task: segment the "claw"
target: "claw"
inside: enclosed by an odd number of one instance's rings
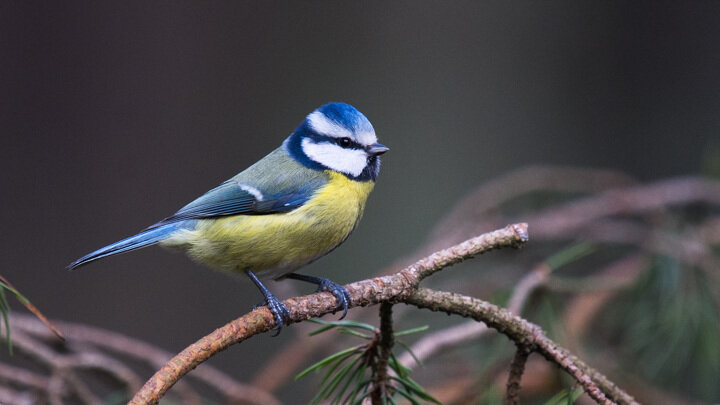
[[[344,319],[347,314],[350,300],[350,294],[343,286],[328,279],[324,279],[318,286],[317,292],[328,292],[332,293],[335,297],[337,302],[337,309],[342,309],[343,313],[339,320]]]
[[[267,306],[274,318],[275,322],[275,326],[276,332],[273,336],[278,336],[282,328],[290,319],[290,315],[289,311],[285,305],[272,294],[268,294],[266,301]]]
[[[342,309],[343,313],[340,319],[344,319],[347,314],[351,298],[349,292],[341,285],[328,279],[294,273],[291,273],[286,276],[288,278],[312,283],[318,286],[317,292],[329,292],[333,294],[336,299],[337,303],[336,311]]]
[[[272,336],[278,336],[282,328],[290,319],[290,315],[289,311],[285,305],[278,299],[273,295],[269,293],[268,299],[257,304],[252,307],[252,310],[255,310],[263,306],[267,306],[272,314],[275,321],[275,325],[276,333]]]

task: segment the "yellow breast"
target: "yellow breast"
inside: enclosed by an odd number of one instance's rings
[[[367,198],[374,186],[373,181],[360,182],[351,180],[339,173],[327,171],[330,181],[301,207],[287,213],[263,215],[240,215],[199,221],[196,229],[182,231],[163,242],[163,245],[183,248],[195,260],[214,268],[229,271],[251,270],[263,278],[277,278],[324,255],[342,243],[351,233],[362,216]]]

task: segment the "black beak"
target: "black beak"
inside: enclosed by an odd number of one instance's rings
[[[389,148],[383,145],[378,143],[375,143],[366,148],[366,150],[370,155],[375,156],[381,155],[390,150],[389,149]]]

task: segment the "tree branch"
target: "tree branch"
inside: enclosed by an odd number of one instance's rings
[[[527,347],[522,346],[518,346],[514,357],[511,364],[506,387],[506,398],[503,404],[510,405],[519,405],[519,393],[521,380],[530,351]]]
[[[72,392],[72,387],[76,382],[68,378],[68,373],[52,371],[64,365],[72,369],[90,368],[94,371],[105,374],[119,381],[125,382],[127,392],[134,393],[143,385],[140,376],[122,367],[115,367],[118,361],[116,355],[145,364],[156,370],[160,368],[172,357],[171,353],[144,342],[117,333],[94,327],[61,321],[52,321],[67,335],[67,340],[60,351],[55,346],[52,332],[41,324],[39,320],[31,316],[13,313],[10,317],[15,345],[24,355],[29,356],[41,367],[49,369],[57,377],[40,384],[29,384],[29,380],[13,379],[18,385],[30,388],[43,397],[57,398],[53,403],[62,403],[61,397],[63,393]],[[279,405],[279,401],[268,393],[255,387],[237,382],[226,374],[204,363],[193,372],[192,377],[212,388],[225,397],[228,403],[268,404]],[[174,391],[178,396],[178,401],[185,404],[201,404],[200,396],[193,387],[185,381],[179,381]],[[33,337],[34,345],[25,344],[25,337]],[[0,366],[0,379],[4,380],[6,375]],[[17,378],[21,375],[13,372],[9,374]]]
[[[601,404],[612,404],[616,402],[623,404],[637,404],[633,397],[623,391],[601,374],[546,337],[540,327],[514,315],[504,309],[484,301],[470,297],[457,294],[421,288],[405,300],[406,303],[422,308],[456,314],[483,322],[513,340],[516,345],[530,348],[533,352],[538,352],[548,360],[558,365],[575,379],[595,401]]]
[[[635,184],[633,179],[625,174],[612,170],[549,166],[531,166],[514,171],[479,186],[455,205],[434,228],[424,243],[413,252],[380,270],[377,275],[393,274],[403,268],[408,264],[439,249],[462,241],[487,229],[493,229],[505,223],[517,222],[517,218],[508,220],[500,219],[499,208],[510,200],[541,191],[578,194],[597,193],[629,186]],[[330,335],[320,335],[309,341],[305,339],[297,339],[274,352],[270,359],[250,381],[253,386],[272,392],[285,383],[315,351],[326,349],[332,340]],[[469,328],[463,332],[473,336],[478,331]],[[401,317],[404,310],[396,307],[396,317]],[[472,322],[476,329],[483,329],[483,325]],[[407,366],[413,363],[408,361],[401,363]],[[533,235],[537,228],[533,222]]]
[[[446,267],[485,252],[504,247],[521,247],[527,240],[527,223],[510,225],[502,229],[480,235],[447,249],[439,251],[392,275],[360,281],[345,286],[351,297],[350,307],[364,306],[385,302],[400,302],[413,294],[421,280]],[[157,403],[167,390],[171,387],[184,375],[212,356],[233,344],[238,343],[255,335],[271,330],[274,326],[274,318],[265,305],[235,320],[216,330],[185,349],[171,360],[151,378],[135,396],[130,403],[135,404]],[[295,323],[334,312],[336,308],[335,298],[331,293],[324,292],[301,297],[292,298],[284,301],[290,313],[290,323]]]
[[[392,320],[392,304],[385,302],[381,304],[380,311],[381,324],[380,325],[380,336],[378,344],[378,354],[376,371],[373,383],[373,389],[371,395],[371,400],[373,405],[379,405],[383,403],[387,393],[389,379],[388,368],[388,364],[394,343],[393,327]]]
[[[425,336],[414,343],[410,350],[403,353],[398,360],[404,367],[413,368],[418,361],[423,362],[436,353],[453,346],[472,340],[478,339],[491,331],[485,324],[472,321],[468,322],[439,330]],[[525,275],[515,287],[508,303],[507,309],[513,314],[520,315],[527,299],[537,288],[545,284],[550,274],[550,269],[542,263]]]

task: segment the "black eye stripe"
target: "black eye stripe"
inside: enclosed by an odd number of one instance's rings
[[[333,137],[325,135],[313,131],[303,134],[303,138],[307,138],[311,139],[314,143],[321,143],[325,142],[328,143],[335,144],[343,148],[350,149],[360,149],[362,150],[366,148],[357,142],[348,137]]]
[[[350,148],[363,149],[363,147],[358,143],[349,138],[345,137],[341,138],[335,138],[335,143],[344,148]]]

